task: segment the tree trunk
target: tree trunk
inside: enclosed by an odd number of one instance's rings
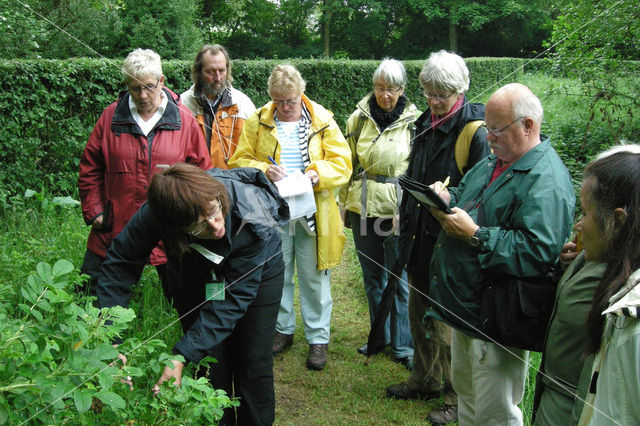
[[[215,0],[204,0],[203,5],[203,17],[207,18],[210,17],[213,11],[214,5]]]
[[[324,5],[324,19],[323,32],[323,36],[324,56],[328,58],[330,55],[330,29],[332,14],[333,13],[330,2],[325,0]]]
[[[449,31],[450,51],[456,53],[457,53],[458,49],[457,30],[456,25],[451,18],[449,21]]]

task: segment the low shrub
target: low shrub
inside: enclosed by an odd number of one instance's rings
[[[114,338],[121,336],[135,316],[134,310],[118,307],[96,309],[91,298],[78,298],[73,289],[82,279],[69,260],[59,260],[52,266],[42,261],[17,292],[13,286],[0,287],[0,354],[0,424],[23,424],[28,423],[61,424],[70,422],[76,424],[115,424],[136,423],[145,424],[168,423],[216,424],[222,416],[222,409],[239,403],[229,399],[223,390],[213,390],[206,378],[192,379],[193,372],[188,372],[183,378],[181,387],[176,388],[165,381],[157,398],[152,395],[151,388],[166,365],[171,365],[170,360],[178,358],[166,352],[166,344],[161,340],[128,338],[116,349],[111,343]],[[133,379],[133,390],[124,382],[129,378]],[[126,354],[126,364],[119,359],[119,354]]]

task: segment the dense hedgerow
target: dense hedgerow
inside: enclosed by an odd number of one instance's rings
[[[65,60],[0,61],[0,85],[3,95],[0,101],[0,201],[29,189],[64,195],[75,195],[79,159],[89,134],[104,108],[113,101],[124,87],[120,70],[121,61],[81,58]],[[307,96],[333,111],[337,121],[342,128],[357,102],[372,89],[371,77],[379,61],[363,60],[288,60],[299,68],[307,83]],[[472,82],[468,97],[485,97],[501,84],[517,80],[522,73],[523,59],[497,58],[468,58],[467,62],[470,69]],[[238,60],[233,63],[234,86],[246,93],[258,107],[269,100],[266,88],[266,81],[274,65],[283,61],[256,61]],[[190,86],[190,61],[169,60],[163,62],[166,86],[179,94]],[[409,80],[406,95],[423,111],[426,106],[417,78],[423,61],[406,61]]]

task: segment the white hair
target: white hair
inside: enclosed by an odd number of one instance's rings
[[[428,85],[435,90],[446,91],[451,91],[457,94],[465,93],[469,87],[469,71],[462,57],[454,53],[448,52],[444,50],[431,53],[429,57],[424,64],[419,76],[419,81],[422,87],[426,89]]]
[[[375,71],[373,75],[372,81],[374,85],[382,80],[385,83],[402,88],[405,88],[407,80],[407,74],[404,66],[400,61],[389,58],[384,58]]]
[[[138,48],[128,54],[122,65],[122,71],[125,83],[127,84],[133,80],[140,80],[146,77],[151,76],[159,80],[163,76],[160,56],[155,52],[149,49],[142,49]]]

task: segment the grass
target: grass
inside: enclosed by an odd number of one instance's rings
[[[425,424],[426,415],[439,405],[440,401],[400,401],[386,398],[385,389],[388,385],[401,382],[407,378],[408,372],[404,367],[391,361],[391,353],[383,353],[372,357],[366,366],[364,357],[356,352],[356,348],[366,341],[369,329],[368,310],[359,265],[350,235],[348,235],[342,263],[332,273],[333,310],[328,364],[322,372],[310,371],[305,366],[308,348],[303,333],[298,312],[298,326],[293,347],[274,360],[276,403],[276,425],[354,425],[365,424],[388,425],[398,424],[409,425]],[[0,214],[0,256],[3,266],[0,271],[3,292],[18,288],[39,261],[52,263],[61,258],[68,259],[79,268],[85,248],[88,229],[82,222],[78,208],[53,209],[45,213],[38,208],[20,208]],[[181,334],[176,315],[162,296],[154,269],[147,266],[139,285],[135,286],[131,306],[138,313],[130,332],[138,338],[162,338],[171,347]],[[529,391],[527,400],[532,399]]]

